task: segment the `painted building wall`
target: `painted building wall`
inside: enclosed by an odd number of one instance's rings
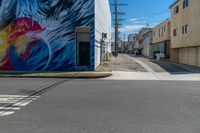
[[[105,56],[106,53],[111,53],[111,14],[109,0],[95,0],[95,69],[100,64],[101,52],[103,52],[102,56]],[[102,37],[102,33],[107,33],[107,39],[105,40],[105,44],[102,45],[101,42]],[[101,49],[102,46],[102,51]]]
[[[9,70],[32,71],[72,71],[76,70],[76,41],[75,26],[89,26],[91,31],[90,30],[91,49],[90,70],[94,69],[94,0],[50,0],[46,1],[36,0],[0,0],[0,70]]]

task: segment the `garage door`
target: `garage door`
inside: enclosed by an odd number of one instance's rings
[[[188,63],[189,49],[187,48],[181,48],[180,51],[180,63],[184,64],[188,64]]]
[[[197,66],[197,48],[189,48],[189,63],[188,61],[189,65]]]
[[[200,68],[200,46],[198,49],[198,65]]]

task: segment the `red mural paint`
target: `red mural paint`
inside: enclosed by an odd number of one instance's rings
[[[9,36],[8,41],[10,46],[11,45],[15,45],[16,49],[18,48],[19,49],[25,45],[25,51],[19,54],[19,56],[21,60],[25,60],[28,56],[30,53],[32,46],[32,42],[30,42],[35,40],[40,38],[35,38],[35,36],[34,35],[38,33],[36,32],[41,32],[45,30],[45,28],[43,28],[39,25],[37,21],[33,20],[30,18],[23,17],[21,18],[17,18],[14,23],[12,23],[10,27],[8,27],[6,31]],[[1,61],[0,66],[0,70],[15,70],[13,64],[11,63],[11,59],[8,54],[7,54],[3,60]],[[28,39],[32,39],[28,41],[27,41]],[[9,52],[7,48],[7,53]],[[28,33],[32,33],[32,37],[31,34]],[[21,38],[23,39],[18,39]],[[17,43],[16,45],[14,44]],[[26,40],[23,40],[24,39]]]
[[[23,17],[21,18],[17,18],[15,21],[15,26],[14,31],[11,35],[10,38],[11,42],[15,41],[16,38],[27,33],[32,32],[41,32],[45,30],[45,27],[44,29],[39,25],[37,21],[33,20],[30,18]]]

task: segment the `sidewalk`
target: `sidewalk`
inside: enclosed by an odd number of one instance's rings
[[[114,57],[113,56],[111,61],[104,61],[97,69],[98,72],[108,72],[117,71],[132,72],[147,72],[140,64],[128,58],[121,54],[119,54],[117,58]]]

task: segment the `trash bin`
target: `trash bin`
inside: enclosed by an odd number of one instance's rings
[[[156,60],[160,60],[161,56],[160,58],[160,54],[156,54]]]

